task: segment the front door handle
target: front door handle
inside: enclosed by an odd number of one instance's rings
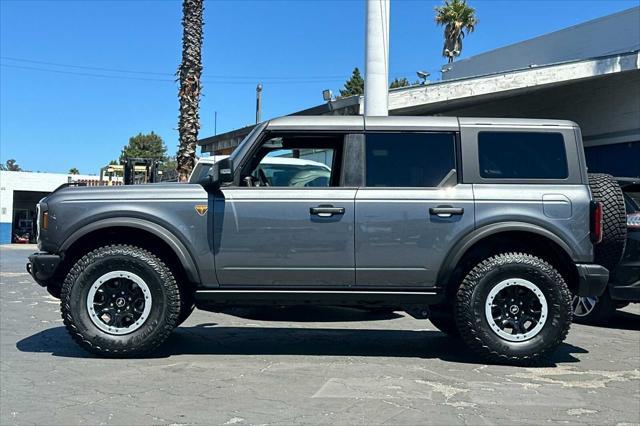
[[[310,214],[315,215],[321,217],[331,217],[334,215],[341,215],[345,213],[345,208],[341,207],[335,207],[331,205],[321,205],[319,206],[310,208]]]
[[[464,209],[460,207],[444,206],[436,206],[438,207],[433,207],[428,210],[431,215],[435,215],[442,218],[448,218],[454,215],[461,215],[464,213]]]

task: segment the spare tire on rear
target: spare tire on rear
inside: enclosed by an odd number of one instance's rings
[[[603,203],[602,241],[594,246],[594,262],[603,266],[612,271],[619,263],[623,255],[627,234],[625,205],[622,190],[612,176],[605,174],[597,174],[593,173],[588,175],[589,179],[589,183],[592,193],[594,201]]]

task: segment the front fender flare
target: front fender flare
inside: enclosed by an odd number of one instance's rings
[[[185,271],[187,277],[191,282],[200,283],[199,273],[196,265],[186,246],[182,243],[178,237],[164,227],[156,223],[142,219],[129,217],[112,218],[102,219],[79,228],[66,238],[60,247],[60,251],[64,252],[83,236],[94,231],[114,227],[127,227],[142,230],[150,233],[164,241],[172,250],[178,258]]]

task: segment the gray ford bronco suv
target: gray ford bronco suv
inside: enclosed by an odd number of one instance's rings
[[[63,187],[38,203],[38,252],[29,257],[28,270],[39,284],[61,300],[61,313],[69,333],[84,349],[103,356],[138,356],[157,348],[195,307],[216,312],[233,306],[282,305],[322,305],[403,310],[416,317],[428,318],[443,332],[460,337],[471,349],[489,361],[522,364],[538,361],[551,353],[566,338],[572,319],[572,295],[599,296],[606,288],[609,272],[622,255],[626,229],[623,198],[615,182],[600,174],[596,191],[590,188],[579,127],[571,121],[426,117],[283,117],[257,125],[230,157],[213,164],[198,184],[157,184],[117,187]]]

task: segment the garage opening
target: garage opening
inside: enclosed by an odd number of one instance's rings
[[[31,191],[13,191],[13,209],[12,232],[12,243],[35,243],[37,238],[36,219],[36,205],[40,200],[50,194],[49,192]]]

